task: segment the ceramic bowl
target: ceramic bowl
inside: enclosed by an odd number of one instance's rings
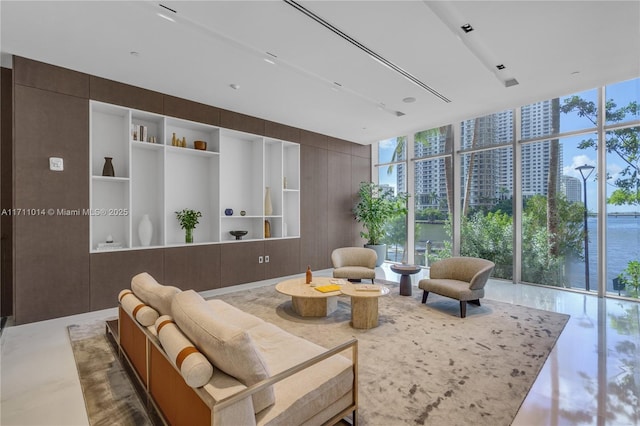
[[[236,237],[236,240],[241,240],[243,235],[244,236],[249,232],[245,230],[233,230],[228,232],[233,236]]]
[[[207,148],[207,142],[205,141],[196,140],[195,142],[194,140],[194,148],[198,150],[206,150]]]

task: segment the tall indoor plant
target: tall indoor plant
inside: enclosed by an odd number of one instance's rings
[[[185,230],[185,243],[193,243],[193,230],[199,222],[198,218],[202,217],[201,212],[190,209],[184,209],[181,211],[177,211],[175,212],[181,228]]]
[[[383,263],[386,257],[386,244],[381,243],[385,233],[385,225],[392,219],[398,216],[407,214],[407,201],[410,194],[404,193],[394,194],[392,189],[378,185],[372,182],[361,182],[358,194],[359,199],[353,210],[356,221],[363,224],[364,230],[359,234],[368,241],[364,246],[374,249],[378,255],[378,261],[376,265],[379,266]]]

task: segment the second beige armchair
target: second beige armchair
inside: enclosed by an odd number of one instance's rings
[[[460,304],[460,315],[463,319],[466,315],[466,308],[467,302],[480,306],[480,298],[484,297],[484,288],[495,266],[491,261],[479,258],[467,257],[451,257],[433,263],[430,268],[430,278],[420,280],[418,287],[424,291],[421,303],[426,303],[429,292],[433,292],[440,295],[459,300]]]
[[[375,266],[377,259],[377,255],[375,251],[371,249],[360,247],[347,247],[335,249],[332,253],[331,258],[334,267],[333,278],[344,278],[350,280],[371,279],[373,284],[375,277]]]

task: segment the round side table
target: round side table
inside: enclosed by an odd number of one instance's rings
[[[421,269],[419,265],[393,264],[390,268],[392,271],[401,275],[400,283],[399,294],[403,296],[412,296],[412,286],[411,279],[410,275],[418,273]]]

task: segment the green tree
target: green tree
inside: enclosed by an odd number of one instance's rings
[[[398,259],[398,247],[402,246],[405,251],[406,247],[405,245],[407,238],[406,215],[396,216],[385,224],[385,234],[381,241],[383,243],[389,246],[393,245],[395,248],[395,254],[394,261],[397,262],[404,259]]]
[[[605,144],[607,153],[617,155],[626,166],[613,183],[616,188],[607,202],[614,205],[640,205],[640,156],[639,129],[631,127],[607,132]],[[597,124],[597,108],[594,102],[585,100],[576,95],[564,100],[560,110],[564,113],[576,112],[581,117],[585,117],[595,125]],[[605,115],[607,123],[618,123],[626,120],[628,116],[638,116],[640,112],[640,104],[634,100],[625,106],[620,107],[612,100],[608,100],[605,104]],[[581,141],[578,147],[582,149],[597,149],[597,139],[590,138]]]

